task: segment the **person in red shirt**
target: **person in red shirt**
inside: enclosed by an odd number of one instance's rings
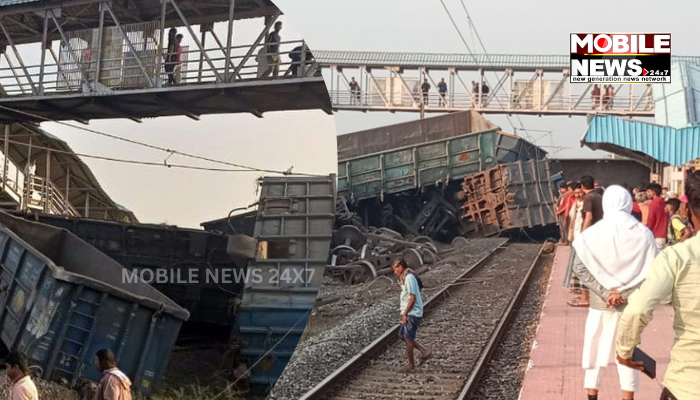
[[[557,212],[559,218],[560,232],[561,236],[560,243],[564,245],[568,245],[569,217],[570,210],[574,200],[573,191],[573,186],[571,182],[566,183],[568,184],[562,186],[560,190],[560,200]]]
[[[661,197],[662,189],[661,185],[652,182],[647,188],[647,197],[652,200],[650,201],[648,215],[646,225],[652,232],[656,241],[657,246],[661,249],[665,248],[666,242],[668,219],[668,215],[665,210],[666,206],[664,199]]]

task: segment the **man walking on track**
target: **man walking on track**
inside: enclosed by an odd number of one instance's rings
[[[423,315],[423,301],[420,292],[420,287],[419,282],[416,276],[403,259],[398,259],[393,262],[392,267],[394,274],[398,275],[398,280],[401,287],[400,307],[402,312],[401,317],[401,326],[399,330],[399,337],[406,342],[409,365],[405,371],[410,373],[415,370],[414,357],[414,348],[420,352],[424,361],[431,355],[431,351],[425,348],[415,341],[417,330],[421,319]]]

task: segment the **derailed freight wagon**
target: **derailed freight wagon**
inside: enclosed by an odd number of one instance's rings
[[[98,381],[102,376],[93,363],[95,353],[102,348],[111,348],[117,355],[120,367],[132,380],[134,390],[146,395],[153,392],[165,372],[172,348],[182,324],[189,316],[187,311],[146,283],[140,282],[128,283],[123,280],[125,268],[98,250],[68,231],[20,219],[0,211],[0,338],[7,348],[24,352],[32,365],[41,366],[43,378],[67,383],[76,388],[83,380]]]
[[[332,234],[336,197],[336,175],[317,177],[265,177],[261,182],[261,193],[257,211],[254,235],[258,243],[258,253],[256,259],[249,264],[249,273],[238,318],[240,347],[239,361],[249,370],[253,392],[267,393],[282,373],[301,338],[322,282]]]
[[[128,269],[137,271],[150,270],[154,272],[165,271],[180,279],[168,279],[164,282],[153,282],[152,286],[190,312],[190,322],[201,322],[230,328],[234,325],[233,305],[236,298],[242,296],[244,281],[231,279],[225,280],[204,279],[208,276],[217,276],[221,270],[233,271],[245,270],[248,260],[242,257],[234,256],[227,251],[231,236],[202,230],[181,228],[167,225],[122,223],[107,221],[47,214],[32,214],[18,213],[23,217],[70,231],[121,264]],[[197,282],[186,282],[191,270],[198,277]]]
[[[481,172],[465,177],[458,198],[463,201],[459,212],[465,237],[478,237],[493,236],[509,230],[549,225],[557,222],[555,194],[563,178],[559,175],[552,176],[549,169],[549,163],[545,160],[531,160],[499,165]]]
[[[345,198],[353,211],[361,216],[364,226],[379,226],[394,229],[406,235],[418,236],[423,235],[451,240],[453,236],[463,234],[459,220],[459,214],[461,183],[464,178],[504,163],[544,159],[547,153],[540,148],[519,137],[505,133],[475,112],[458,113],[339,136],[338,195]]]

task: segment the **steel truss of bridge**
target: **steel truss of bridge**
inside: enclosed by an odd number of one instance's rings
[[[259,117],[271,111],[322,109],[328,113],[332,112],[327,90],[317,65],[310,60],[301,65],[292,63],[290,54],[294,53],[304,60],[310,53],[304,41],[281,41],[277,59],[267,54],[266,38],[281,14],[270,0],[146,0],[117,2],[109,0],[29,0],[20,2],[0,0],[0,122],[63,120],[85,121],[103,118],[128,118],[139,121],[143,118],[174,115],[185,115],[196,120],[203,114],[234,113],[250,113]],[[251,18],[263,19],[262,28],[253,43],[241,43],[234,30],[234,22]],[[172,27],[185,37],[180,53],[173,52],[169,35]]]
[[[314,51],[315,60],[324,68],[334,110],[374,111],[449,112],[472,109],[483,113],[545,115],[584,115],[593,113],[621,116],[654,116],[654,105],[651,86],[646,84],[615,84],[611,95],[593,95],[594,84],[569,84],[569,56],[527,55],[443,54],[324,51]],[[674,56],[671,62],[687,62],[700,65],[700,57]],[[437,89],[442,78],[448,90],[443,95]],[[351,90],[350,84],[353,77],[360,90]],[[425,92],[420,88],[427,79],[430,90]]]

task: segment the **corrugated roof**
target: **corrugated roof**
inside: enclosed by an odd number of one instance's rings
[[[46,0],[0,0],[0,8],[5,7],[23,4],[32,3],[43,1],[48,1]]]
[[[367,52],[341,51],[314,50],[313,54],[316,60],[323,65],[356,66],[390,66],[438,68],[485,68],[546,69],[560,69],[569,68],[569,55],[518,55],[496,54],[449,54],[427,53]],[[672,62],[688,62],[700,65],[700,57],[694,56],[672,56]]]
[[[581,143],[593,149],[600,149],[613,152],[628,153],[630,151],[643,154],[655,160],[675,166],[680,166],[699,157],[700,153],[700,126],[696,126],[679,129],[636,121],[632,121],[611,116],[597,116],[592,119]]]

